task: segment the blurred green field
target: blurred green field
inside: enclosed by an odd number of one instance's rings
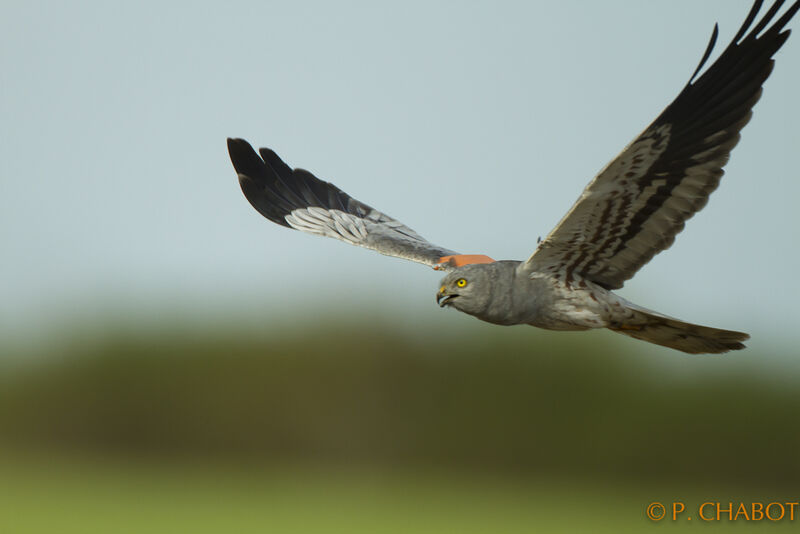
[[[244,470],[185,464],[132,463],[15,457],[12,464],[7,457],[1,464],[0,531],[18,533],[109,533],[173,532],[428,533],[637,532],[652,528],[682,529],[700,522],[695,511],[703,501],[786,499],[756,490],[732,491],[666,488],[653,481],[648,485],[618,485],[567,479],[510,480],[506,478],[408,473],[298,468]],[[714,531],[796,531],[796,521],[731,522],[724,519],[700,525]],[[675,499],[686,503],[687,511],[676,523],[667,518],[656,524],[645,517],[645,509],[652,500],[668,504]]]
[[[674,367],[645,359],[630,342],[615,344],[613,336],[554,335],[529,329],[476,329],[472,333],[410,336],[378,328],[366,334],[347,321],[330,321],[308,333],[293,327],[260,331],[198,327],[146,333],[107,328],[102,335],[70,338],[3,359],[0,397],[0,532],[639,532],[645,528],[681,528],[699,523],[647,520],[644,510],[650,502],[685,501],[688,517],[703,501],[797,501],[800,496],[800,379],[759,374],[757,362],[770,355],[746,354],[703,358],[667,353]],[[796,529],[796,521],[711,522],[695,529]]]

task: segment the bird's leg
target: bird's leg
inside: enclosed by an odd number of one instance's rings
[[[439,258],[439,262],[433,267],[436,270],[441,270],[447,268],[455,268],[470,264],[487,263],[493,263],[495,260],[485,255],[450,255]]]

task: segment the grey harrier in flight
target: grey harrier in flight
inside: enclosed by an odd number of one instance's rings
[[[480,319],[499,325],[526,324],[553,330],[578,330],[605,328],[639,339],[689,353],[720,353],[743,348],[748,334],[686,323],[628,302],[610,290],[618,289],[657,253],[669,247],[688,219],[701,209],[718,185],[732,149],[739,141],[741,129],[747,124],[773,66],[773,57],[791,33],[783,29],[800,8],[798,0],[773,22],[785,1],[777,0],[757,22],[763,1],[756,0],[740,29],[716,61],[701,73],[719,36],[716,25],[700,63],[679,95],[661,114],[590,182],[575,204],[526,261],[496,261],[484,255],[466,255],[432,244],[397,220],[349,196],[333,184],[320,180],[306,170],[289,168],[271,149],[261,148],[258,154],[244,139],[228,139],[229,154],[246,198],[258,212],[273,222],[308,233],[326,236],[447,271],[435,298],[440,306],[450,306]]]

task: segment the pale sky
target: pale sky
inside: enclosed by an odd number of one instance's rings
[[[571,205],[589,180],[676,96],[698,63],[715,22],[720,22],[718,52],[729,42],[749,10],[750,0],[469,2],[7,2],[0,5],[0,245],[0,330],[32,330],[67,317],[93,317],[111,301],[120,309],[156,310],[179,303],[202,313],[303,313],[331,305],[348,310],[372,299],[373,306],[397,307],[407,325],[476,320],[437,309],[432,298],[440,275],[424,267],[276,226],[257,214],[243,198],[226,152],[225,137],[244,137],[257,146],[270,146],[292,166],[304,167],[361,200],[397,218],[437,244],[466,253],[484,253],[498,259],[525,259]],[[797,336],[799,181],[795,160],[800,144],[800,36],[794,35],[776,57],[776,66],[718,190],[668,251],[656,257],[620,293],[640,304],[689,321],[752,332],[752,347]],[[800,16],[789,25],[800,30]]]

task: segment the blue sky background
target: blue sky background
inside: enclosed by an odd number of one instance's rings
[[[164,309],[185,309],[193,314],[226,317],[314,316],[322,310],[395,309],[407,329],[435,322],[465,324],[473,318],[438,310],[432,299],[440,275],[425,268],[273,225],[254,212],[241,194],[226,152],[225,138],[233,135],[276,150],[290,165],[303,167],[402,221],[436,243],[465,252],[484,253],[498,259],[527,257],[576,199],[587,182],[675,97],[699,61],[715,21],[720,23],[720,52],[748,13],[749,0],[663,1],[571,1],[555,2],[217,2],[209,3],[3,2],[0,11],[0,331],[38,335],[42,328],[73,318],[101,318],[115,309],[150,317]],[[800,37],[794,35],[777,55],[776,68],[709,205],[689,223],[672,248],[648,264],[620,293],[643,305],[690,321],[752,332],[753,348],[796,339],[798,297],[797,200],[800,194],[795,158],[800,142]]]

